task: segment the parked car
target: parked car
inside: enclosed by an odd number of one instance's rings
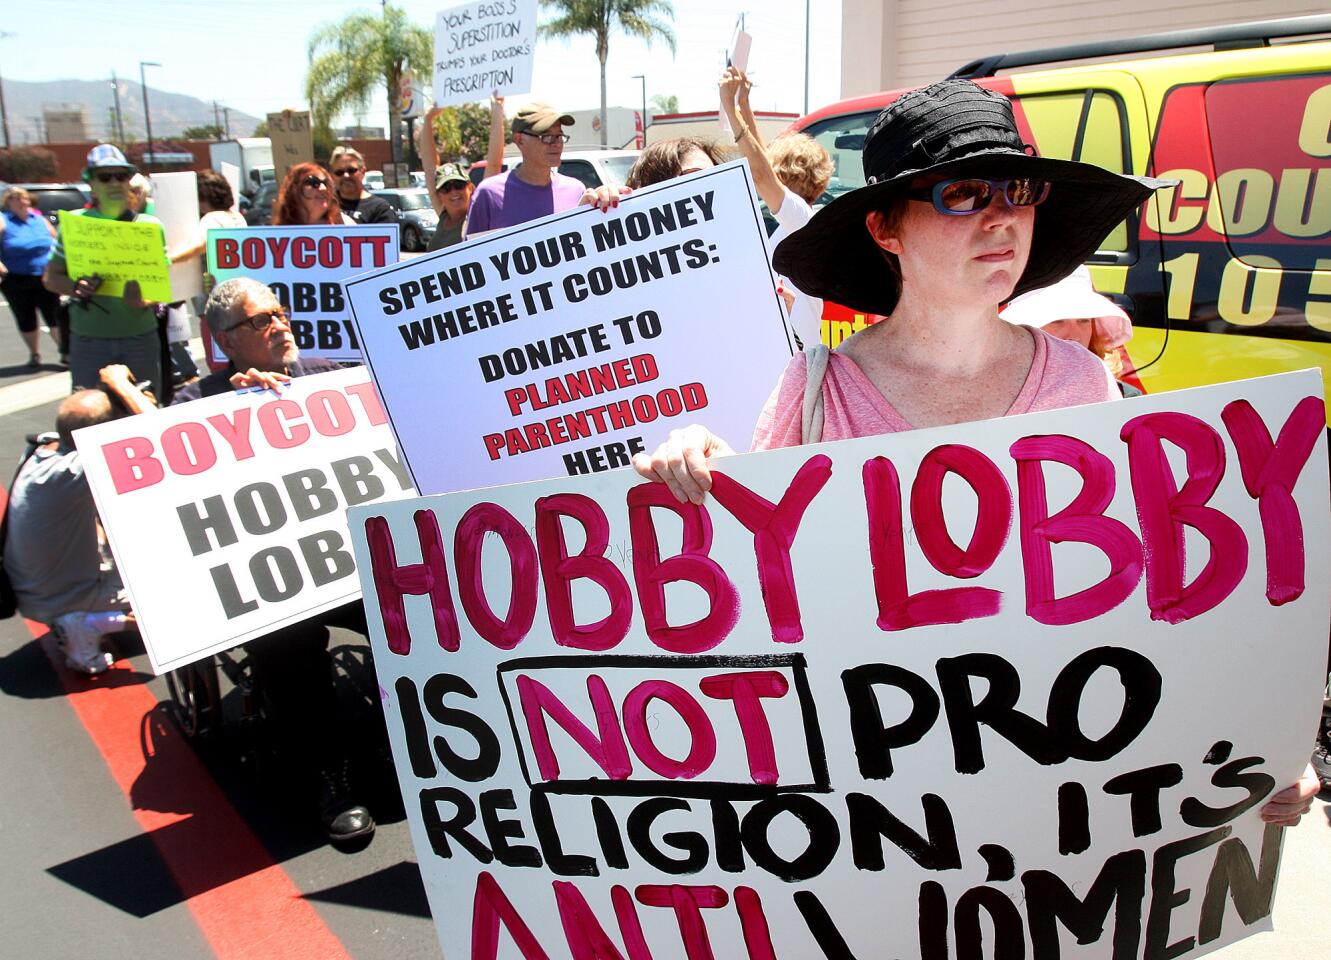
[[[593,188],[604,184],[623,185],[640,152],[636,150],[593,150],[589,151],[566,151],[562,156],[559,172],[564,175],[578,179],[588,187]],[[474,184],[479,184],[484,177],[487,161],[480,161],[470,166],[469,175]],[[510,164],[506,157],[501,172],[510,169]]]
[[[421,187],[420,188],[374,190],[374,195],[384,199],[394,210],[399,222],[402,249],[409,252],[424,251],[437,228],[438,218],[431,204],[429,192]]]
[[[91,202],[91,190],[85,183],[17,183],[8,186],[27,190],[32,196],[35,205],[50,221],[53,225],[57,225],[57,211],[81,209]]]
[[[1324,188],[1331,174],[1331,40],[1331,16],[1319,15],[1124,38],[988,57],[960,67],[954,74],[1010,97],[1022,135],[1043,155],[1096,164],[1114,172],[1179,180],[1179,186],[1160,191],[1109,235],[1088,263],[1095,287],[1129,311],[1136,334],[1122,355],[1125,381],[1149,393],[1315,366],[1331,378],[1331,191]],[[836,167],[827,193],[833,197],[865,184],[860,151],[877,114],[907,91],[898,89],[851,99],[818,110],[794,124],[826,148]],[[823,338],[831,347],[876,319],[827,300],[824,307]]]
[[[242,211],[247,223],[251,226],[269,225],[272,221],[274,203],[277,197],[280,183],[270,180],[262,183],[258,189],[250,206]]]
[[[386,185],[384,175],[381,170],[367,170],[363,179],[363,187],[368,191],[377,191],[385,189]]]
[[[425,176],[423,171],[411,171],[409,176],[412,187],[424,188],[428,186]]]

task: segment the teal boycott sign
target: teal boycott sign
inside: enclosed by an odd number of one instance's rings
[[[296,342],[303,356],[358,362],[362,356],[340,283],[359,274],[398,262],[398,225],[341,226],[280,226],[209,230],[207,246],[208,271],[217,283],[236,277],[246,277],[267,283],[287,310]],[[213,361],[225,362],[215,344],[210,344]]]

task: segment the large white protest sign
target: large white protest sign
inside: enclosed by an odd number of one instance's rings
[[[487,99],[495,90],[501,95],[530,93],[536,42],[537,0],[476,0],[439,12],[436,19],[435,60],[433,87],[435,106],[447,106]]]
[[[196,172],[192,171],[153,174],[155,214],[162,223],[165,233],[168,253],[197,245],[199,230],[199,210]],[[198,257],[192,257],[187,260],[172,264],[170,270],[172,298],[183,300],[202,293],[202,260]]]
[[[1304,372],[1102,405],[722,459],[704,505],[677,505],[666,488],[625,471],[358,507],[349,512],[384,706],[418,860],[447,958],[887,958],[1072,957],[1094,959],[1196,956],[1268,927],[1282,833],[1260,821],[1259,806],[1303,770],[1325,679],[1331,545],[1324,412],[1319,374]]]
[[[75,438],[118,568],[128,590],[154,671],[164,672],[360,597],[347,537],[346,507],[414,492],[398,460],[383,410],[363,367],[296,378],[277,395],[270,391],[223,394],[76,431]]]
[[[287,311],[296,343],[304,356],[343,361],[360,361],[361,354],[340,283],[363,272],[399,262],[399,228],[397,224],[342,226],[276,226],[209,230],[207,248],[208,269],[217,283],[237,277],[248,277],[269,285]],[[215,362],[225,362],[225,358],[209,336],[210,352]]]
[[[607,213],[586,206],[441,251],[346,283],[347,297],[365,355],[418,491],[432,493],[625,466],[632,452],[653,447],[670,429],[701,418],[727,434],[747,442],[772,383],[794,348],[782,317],[746,165],[732,164],[632,194]]]

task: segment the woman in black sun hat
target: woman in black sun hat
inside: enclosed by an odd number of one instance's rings
[[[751,448],[756,450],[965,422],[1115,399],[1120,396],[1102,363],[1079,346],[1000,319],[998,308],[1013,296],[1060,280],[1088,258],[1111,230],[1166,181],[1115,174],[1090,164],[1042,158],[1021,141],[1009,99],[966,80],[947,80],[906,94],[879,114],[869,132],[862,154],[867,185],[840,196],[777,246],[773,266],[802,292],[888,318],[849,337],[835,352],[813,350],[793,357],[759,419]],[[696,425],[677,431],[652,455],[639,454],[634,463],[643,475],[669,484],[678,499],[698,502],[711,484],[705,458],[731,452],[725,441]]]
[[[1119,175],[1091,165],[1039,157],[1020,139],[1009,99],[966,80],[947,80],[906,94],[878,115],[862,152],[866,186],[838,197],[777,247],[773,267],[802,292],[887,318],[851,336],[835,351],[817,348],[792,358],[759,418],[750,449],[758,450],[952,424],[1120,399],[1102,362],[1082,347],[1000,319],[999,307],[1016,295],[1057,282],[1086,260],[1113,228],[1167,181]],[[634,456],[635,469],[650,480],[666,483],[679,502],[701,503],[712,484],[707,459],[734,453],[728,444],[699,424],[673,431],[655,453]],[[1320,784],[1310,766],[1297,784],[1275,795],[1261,811],[1267,822],[1290,825],[1308,810]]]

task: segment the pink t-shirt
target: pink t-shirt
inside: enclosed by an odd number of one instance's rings
[[[1120,394],[1105,365],[1081,345],[1062,340],[1034,328],[1029,328],[1036,346],[1028,377],[1005,415],[1015,415],[1119,399]],[[832,350],[822,387],[824,412],[823,441],[829,441],[907,431],[915,428],[901,416],[850,357]],[[800,445],[802,438],[802,412],[806,378],[806,356],[801,353],[793,357],[760,415],[750,447],[752,451]]]

